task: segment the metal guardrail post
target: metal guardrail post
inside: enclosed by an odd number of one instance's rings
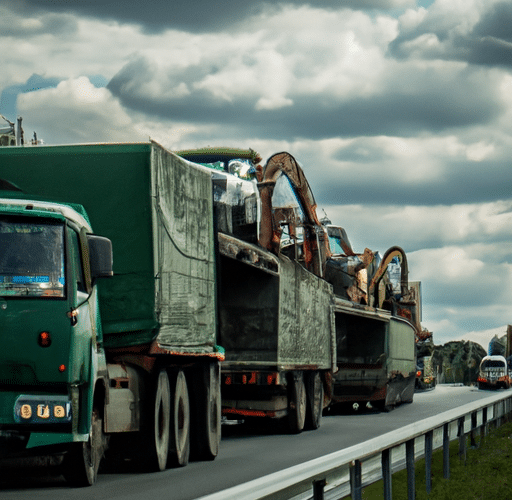
[[[326,480],[324,479],[322,480],[318,480],[313,482],[313,500],[324,500],[324,488],[326,484]]]
[[[392,479],[391,456],[391,449],[385,449],[382,453],[381,459],[382,463],[382,474],[384,486],[384,500],[392,500]]]
[[[352,500],[362,500],[362,469],[360,460],[355,460],[350,467],[350,484],[351,494]]]
[[[414,442],[414,438],[406,441],[406,458],[407,478],[408,500],[415,500],[415,459]]]
[[[450,475],[449,452],[449,424],[445,423],[443,426],[443,476],[445,479],[449,479]]]
[[[499,403],[494,403],[493,407],[493,411],[492,428],[495,429],[500,426],[501,422],[500,414],[499,409]]]
[[[487,411],[487,407],[482,408],[482,425],[480,429],[480,445],[481,447],[483,443],[488,431],[488,427],[487,418],[488,420]]]
[[[426,490],[427,494],[430,494],[432,489],[432,465],[433,443],[433,431],[430,431],[425,434],[425,474]]]
[[[458,433],[457,431],[459,445],[459,449],[458,453],[460,461],[466,463],[466,436],[464,430],[465,421],[465,417],[460,417],[458,420]]]
[[[471,422],[470,441],[470,445],[472,448],[476,448],[476,443],[475,436],[477,425],[477,413],[476,411],[472,413],[471,414]]]

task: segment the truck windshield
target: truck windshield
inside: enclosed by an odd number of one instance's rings
[[[0,219],[0,296],[59,297],[64,297],[64,229],[63,225],[9,219]]]
[[[482,363],[481,369],[483,370],[492,368],[505,369],[505,362],[501,360],[484,360]]]

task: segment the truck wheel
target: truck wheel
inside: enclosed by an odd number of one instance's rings
[[[194,392],[192,447],[192,455],[193,459],[202,460],[211,460],[215,459],[218,453],[221,439],[221,403],[220,380],[220,366],[218,362],[214,362],[206,365],[200,374],[201,378],[197,377],[197,388]]]
[[[169,447],[169,430],[171,417],[170,400],[170,389],[168,376],[166,370],[161,370],[153,381],[151,390],[150,397],[145,404],[146,408],[145,419],[140,437],[137,459],[142,469],[151,472],[156,472],[165,470],[167,465],[167,459]]]
[[[294,434],[300,433],[304,429],[306,412],[306,392],[303,374],[299,373],[298,375],[294,375],[291,381],[291,386],[289,387],[288,404],[288,423],[289,431]]]
[[[96,482],[99,466],[106,447],[106,439],[103,433],[103,423],[98,410],[95,409],[92,414],[91,427],[88,442],[73,443],[71,448],[65,456],[63,464],[63,474],[66,480],[72,485],[78,487],[92,486]]]
[[[308,374],[306,388],[307,401],[305,429],[315,430],[319,428],[320,426],[323,408],[324,391],[323,384],[320,372],[312,372],[314,373]]]
[[[170,435],[168,457],[168,462],[170,466],[184,466],[188,464],[190,451],[190,409],[188,389],[184,373],[180,370],[173,379],[173,395],[171,408],[170,431]]]

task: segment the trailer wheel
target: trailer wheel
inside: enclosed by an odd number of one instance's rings
[[[199,375],[196,379],[198,383],[194,395],[192,419],[193,423],[192,430],[192,458],[199,460],[214,460],[218,454],[221,437],[221,403],[220,380],[220,366],[218,362],[212,362],[203,367]]]
[[[315,430],[320,427],[323,408],[324,391],[323,384],[320,372],[312,372],[314,373],[308,374],[306,388],[307,401],[305,429]]]
[[[152,391],[149,399],[145,402],[146,412],[143,416],[144,420],[139,442],[137,460],[143,470],[150,472],[156,472],[165,470],[167,465],[167,459],[169,447],[169,430],[171,417],[170,416],[170,388],[168,376],[166,370],[160,370],[157,377],[152,382]]]
[[[103,432],[103,423],[99,411],[95,409],[92,414],[91,429],[87,442],[73,443],[69,452],[65,455],[63,465],[63,474],[66,480],[72,485],[78,487],[92,486],[96,482],[99,466],[106,447],[106,438]]]
[[[304,429],[306,413],[306,391],[303,374],[300,373],[293,376],[289,389],[288,402],[288,425],[290,433],[298,434]]]
[[[170,437],[168,455],[168,462],[170,466],[184,466],[188,464],[190,452],[190,407],[188,390],[186,380],[184,373],[180,370],[172,380],[173,384],[173,393],[171,409],[170,430]]]

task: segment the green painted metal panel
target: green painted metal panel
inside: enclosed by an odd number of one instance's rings
[[[151,144],[115,145],[50,146],[0,149],[0,177],[15,183],[28,195],[33,194],[43,196],[53,200],[77,203],[83,205],[89,216],[94,232],[112,239],[113,246],[115,278],[99,282],[100,304],[105,333],[117,333],[134,329],[145,330],[146,336],[151,336],[156,323],[154,315],[154,286],[153,279],[149,169]]]
[[[413,325],[405,320],[391,316],[390,320],[388,337],[389,342],[388,373],[397,372],[404,374],[408,374],[415,371],[415,333]]]
[[[331,369],[333,338],[335,334],[332,327],[331,310],[333,297],[332,286],[322,279],[304,269],[300,264],[282,256],[279,267],[279,316],[278,361],[279,365],[296,366],[307,365],[316,366],[321,369]]]
[[[3,308],[0,318],[0,327],[2,343],[7,348],[0,350],[0,383],[4,386],[17,386],[26,385],[35,386],[54,385],[63,387],[68,381],[72,381],[73,375],[69,368],[64,374],[57,369],[63,364],[69,367],[70,361],[70,351],[71,325],[67,313],[69,309],[68,302],[61,299],[54,299],[48,300],[36,298],[21,300],[17,299],[9,300],[1,300]],[[43,348],[38,344],[38,337],[41,331],[49,331],[52,339],[51,347]]]
[[[71,433],[51,433],[31,432],[29,440],[27,444],[27,449],[43,446],[47,446],[73,442],[78,439]]]
[[[7,179],[21,188],[29,198],[32,193],[56,201],[82,204],[88,214],[94,232],[112,239],[115,277],[98,282],[105,345],[113,347],[147,343],[158,336],[160,323],[167,344],[215,346],[213,215],[210,174],[192,166],[154,143],[133,144],[104,144],[0,148],[0,178]],[[198,196],[196,205],[188,203]]]

